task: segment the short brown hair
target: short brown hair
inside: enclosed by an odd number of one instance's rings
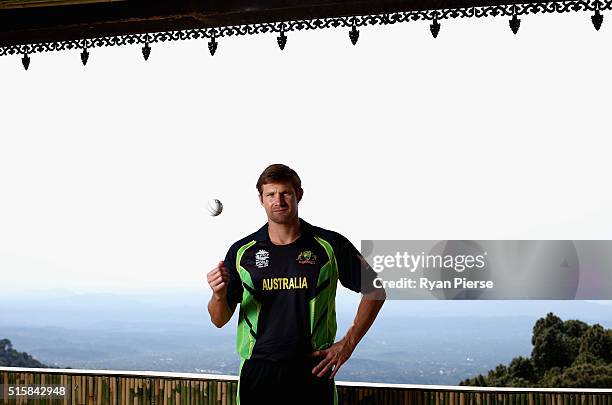
[[[301,185],[301,181],[297,173],[289,167],[283,164],[272,164],[265,169],[260,175],[256,185],[256,187],[261,196],[263,189],[263,185],[276,182],[290,183],[297,194],[302,190]]]

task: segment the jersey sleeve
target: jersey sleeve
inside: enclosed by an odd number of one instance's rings
[[[375,272],[352,243],[348,239],[338,233],[336,257],[339,275],[339,279],[342,285],[355,292],[367,293],[374,289],[373,281],[377,276]]]
[[[238,271],[236,267],[236,260],[237,252],[235,252],[233,248],[230,248],[223,262],[229,273],[229,279],[227,287],[227,297],[226,295],[228,306],[233,309],[242,299],[243,289],[241,280]]]

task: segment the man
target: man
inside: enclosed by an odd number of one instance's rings
[[[375,319],[386,297],[384,290],[375,288],[372,281],[376,275],[354,246],[342,235],[310,225],[298,216],[298,205],[303,195],[300,179],[296,172],[284,165],[274,164],[265,169],[257,183],[260,201],[266,212],[269,221],[262,228],[232,245],[225,259],[206,275],[213,293],[208,308],[213,324],[220,328],[230,320],[238,303],[240,303],[237,342],[237,349],[241,358],[237,400],[240,405],[263,404],[337,404],[337,394],[333,378],[352,353]],[[338,280],[347,288],[363,294],[353,323],[343,338],[336,342],[335,294]]]

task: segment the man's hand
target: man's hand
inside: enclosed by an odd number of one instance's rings
[[[218,299],[226,298],[227,293],[227,284],[229,280],[229,274],[228,270],[224,266],[223,261],[220,261],[216,267],[207,274],[207,280],[209,285],[213,291],[213,295]]]
[[[374,321],[386,298],[385,290],[381,288],[363,294],[360,302],[354,322],[349,328],[344,338],[332,345],[327,349],[314,352],[312,356],[316,357],[323,356],[323,359],[313,368],[312,373],[320,377],[324,376],[331,369],[330,379],[334,378],[339,369],[349,358],[358,344]]]
[[[212,296],[208,304],[208,310],[213,324],[219,328],[225,325],[230,319],[235,309],[235,306],[229,307],[226,298],[229,279],[229,271],[224,266],[223,261],[220,261],[216,267],[207,274],[207,280],[209,285],[213,292]]]
[[[317,375],[317,377],[323,377],[330,369],[332,372],[328,379],[333,379],[339,369],[349,358],[352,354],[356,346],[352,344],[344,337],[343,339],[333,344],[327,349],[316,351],[312,354],[315,357],[323,357],[323,359],[313,368],[312,373]]]

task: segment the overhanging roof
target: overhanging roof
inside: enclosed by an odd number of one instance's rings
[[[89,47],[164,41],[168,40],[205,38],[273,32],[286,32],[294,30],[372,25],[381,25],[420,20],[440,20],[451,18],[522,15],[536,13],[607,10],[612,8],[612,0],[588,0],[539,2],[479,0],[0,0],[0,55]]]

